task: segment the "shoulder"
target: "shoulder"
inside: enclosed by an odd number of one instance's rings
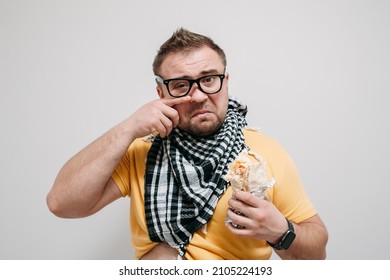
[[[287,156],[287,153],[281,144],[277,140],[263,132],[259,130],[247,128],[243,130],[243,132],[245,137],[245,141],[251,150],[264,156],[264,157],[269,155],[278,156]]]
[[[137,161],[145,159],[149,150],[151,146],[152,141],[145,138],[137,138],[137,139],[133,141],[131,145],[129,147],[126,154],[131,159],[133,159]]]
[[[142,138],[139,138],[135,139],[129,147],[129,150],[136,150],[140,151],[144,150],[148,151],[150,148],[152,141],[152,140],[146,137]]]
[[[244,131],[245,141],[249,148],[258,155],[262,158],[265,163],[270,176],[281,182],[288,176],[292,175],[297,176],[297,171],[295,163],[289,154],[283,146],[276,140],[272,137],[268,135],[263,132],[257,130],[245,129]]]

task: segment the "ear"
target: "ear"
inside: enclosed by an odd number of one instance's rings
[[[157,93],[160,99],[163,99],[164,97],[164,96],[163,92],[160,86],[158,85],[157,84],[156,89]]]

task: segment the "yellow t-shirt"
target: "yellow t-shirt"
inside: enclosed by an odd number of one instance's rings
[[[267,197],[279,210],[285,216],[293,222],[298,223],[315,215],[316,211],[310,201],[304,190],[294,163],[284,149],[274,140],[263,133],[250,130],[244,130],[245,140],[250,149],[261,156],[265,162],[269,178],[273,178],[277,181],[274,186],[267,191]],[[196,232],[187,247],[186,258],[191,259],[217,260],[222,259],[269,259],[273,250],[265,241],[239,237],[231,233],[225,226],[225,219],[228,206],[227,202],[231,198],[232,192],[230,186],[219,200],[213,216],[205,227]],[[135,248],[135,257],[139,259],[157,244],[149,239],[144,210],[144,181],[146,157],[151,143],[138,138],[132,144],[112,175],[114,181],[123,195],[130,197],[130,226],[132,243]]]

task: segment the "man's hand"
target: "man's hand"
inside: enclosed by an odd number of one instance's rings
[[[228,204],[230,208],[227,214],[229,219],[233,222],[245,228],[240,229],[233,227],[230,223],[226,224],[230,231],[238,236],[264,240],[274,243],[278,242],[280,238],[288,228],[285,218],[273,204],[250,193],[242,191],[239,191],[234,193]],[[243,214],[243,216],[236,213],[231,209],[233,209]]]
[[[139,108],[135,113],[133,113],[127,121],[128,129],[134,130],[133,131],[134,138],[142,137],[155,132],[158,132],[162,138],[163,138],[170,134],[173,128],[175,128],[179,123],[179,114],[173,107],[176,105],[192,101],[190,96],[186,96],[181,98],[165,98],[152,101]]]
[[[228,209],[228,217],[232,222],[244,227],[242,230],[234,227],[229,222],[227,226],[232,233],[241,237],[245,237],[269,241],[274,244],[279,242],[281,238],[288,228],[285,218],[273,204],[247,192],[240,191],[234,193],[228,204],[231,209]],[[294,224],[296,238],[288,250],[275,250],[281,259],[326,259],[326,246],[328,239],[328,233],[322,221],[317,214],[305,220]],[[232,209],[241,212],[244,216],[236,214]]]

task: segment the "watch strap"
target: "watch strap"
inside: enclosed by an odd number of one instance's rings
[[[288,229],[283,235],[279,243],[273,244],[267,241],[267,244],[271,246],[273,248],[277,250],[287,250],[295,238],[295,230],[293,224],[286,218],[287,223],[288,225]]]

